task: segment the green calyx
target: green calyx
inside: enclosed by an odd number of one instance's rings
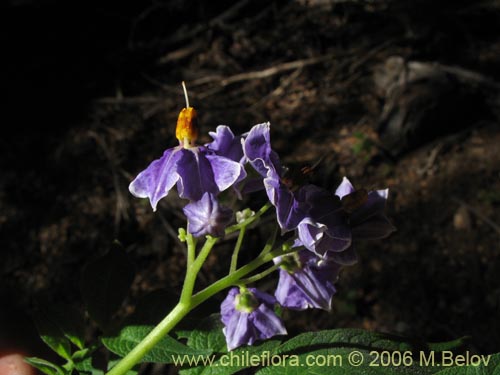
[[[302,268],[302,265],[300,261],[299,257],[297,253],[293,253],[293,254],[281,257],[280,267],[286,271],[291,274],[295,273],[298,270]]]
[[[240,288],[240,293],[235,298],[235,306],[236,310],[244,312],[249,313],[253,312],[259,305],[259,303],[255,296],[248,289],[244,288]]]

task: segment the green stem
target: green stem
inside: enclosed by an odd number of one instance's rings
[[[187,269],[189,269],[193,263],[195,258],[196,252],[196,243],[194,237],[189,232],[186,236],[187,250]]]
[[[187,270],[183,287],[180,299],[180,303],[183,303],[187,305],[190,305],[191,298],[198,273],[213,247],[218,240],[218,238],[208,236],[199,254]]]
[[[279,268],[280,264],[276,264],[259,273],[247,278],[243,279],[240,280],[239,283],[245,285],[255,282],[265,277]]]
[[[219,280],[192,296],[192,304],[193,308],[217,293],[231,286],[239,284],[239,281],[244,277],[252,272],[264,264],[272,260],[276,257],[294,253],[302,249],[303,247],[292,248],[285,251],[280,247],[268,253],[258,257],[251,262],[240,268],[233,273]]]
[[[192,308],[179,302],[174,308],[151,332],[118,363],[106,374],[109,375],[120,375],[124,374],[131,369],[156,345]]]
[[[273,249],[278,231],[278,227],[279,226],[275,225],[273,233],[269,239],[267,240],[265,245],[259,256],[262,256],[266,254]]]
[[[239,252],[241,248],[244,236],[246,231],[246,226],[242,227],[239,233],[237,241],[232,255],[230,267],[229,274],[233,273],[236,270]]]

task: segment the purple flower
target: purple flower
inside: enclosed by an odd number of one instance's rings
[[[341,183],[336,190],[335,194],[339,197],[344,208],[349,214],[349,223],[351,227],[353,239],[379,239],[384,238],[391,234],[395,229],[386,216],[384,212],[386,203],[388,196],[388,189],[371,191],[367,192],[360,190],[356,191],[348,179],[344,177]]]
[[[274,263],[281,263],[278,285],[275,294],[277,301],[283,306],[291,309],[302,310],[309,308],[315,308],[330,311],[332,298],[336,291],[334,284],[337,279],[341,266],[337,263],[319,258],[306,249],[292,255],[276,258]]]
[[[271,295],[261,292],[254,288],[232,288],[221,305],[221,319],[224,325],[223,331],[226,338],[228,350],[232,350],[243,345],[251,345],[258,340],[264,340],[277,335],[283,335],[287,333],[282,321],[273,310],[277,300]]]
[[[201,199],[190,203],[185,206],[183,210],[188,220],[188,232],[192,234],[195,237],[199,237],[205,235],[211,235],[215,237],[220,237],[224,235],[224,231],[232,217],[232,210],[225,207],[221,207],[215,196],[209,193],[204,193]]]
[[[129,189],[134,196],[141,198],[149,198],[152,207],[155,212],[158,201],[167,195],[171,188],[177,183],[178,192],[180,197],[194,201],[199,200],[205,192],[215,195],[233,185],[241,174],[242,166],[238,163],[224,157],[219,156],[203,147],[188,147],[178,146],[171,149],[166,150],[161,158],[154,161],[131,182]]]
[[[155,212],[159,200],[167,195],[171,188],[176,184],[180,197],[194,201],[200,200],[205,192],[215,195],[231,186],[244,175],[244,169],[240,163],[224,156],[219,155],[214,151],[201,146],[194,145],[197,132],[195,125],[196,113],[192,107],[183,109],[179,115],[176,132],[180,145],[176,147],[166,150],[161,158],[154,161],[131,182],[129,189],[134,196],[141,198],[149,198],[152,207]]]
[[[304,247],[322,257],[326,257],[331,252],[342,252],[349,248],[351,244],[351,231],[346,213],[343,211],[340,199],[331,193],[321,188],[314,185],[307,185],[303,188],[305,196],[305,200],[309,206],[309,210],[297,227],[298,238]]]

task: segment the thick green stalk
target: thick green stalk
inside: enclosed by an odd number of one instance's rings
[[[161,339],[167,335],[174,326],[191,310],[191,306],[178,303],[174,308],[154,329],[115,366],[106,375],[120,375],[124,374],[135,366]]]
[[[174,308],[155,328],[114,367],[106,375],[120,375],[124,374],[139,362],[164,336],[168,334],[173,327],[190,311],[194,308],[192,301],[192,294],[197,276],[204,262],[218,239],[213,237],[208,236],[197,258],[190,261],[194,256],[195,242],[190,234],[191,238],[187,237],[188,255],[188,262],[190,265],[187,269],[186,275],[181,295],[180,301]]]
[[[199,254],[189,268],[187,269],[184,283],[180,299],[181,303],[188,305],[190,304],[191,298],[194,288],[197,276],[202,266],[216,242],[217,242],[218,238],[208,236]]]

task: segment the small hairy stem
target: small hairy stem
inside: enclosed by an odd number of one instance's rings
[[[259,273],[247,278],[239,280],[239,284],[246,285],[259,280],[265,277],[279,268],[280,264],[276,264]]]
[[[245,236],[246,230],[246,226],[242,227],[239,233],[237,241],[232,255],[230,267],[229,274],[233,273],[236,270],[237,266],[239,252],[241,248],[244,236]]]

